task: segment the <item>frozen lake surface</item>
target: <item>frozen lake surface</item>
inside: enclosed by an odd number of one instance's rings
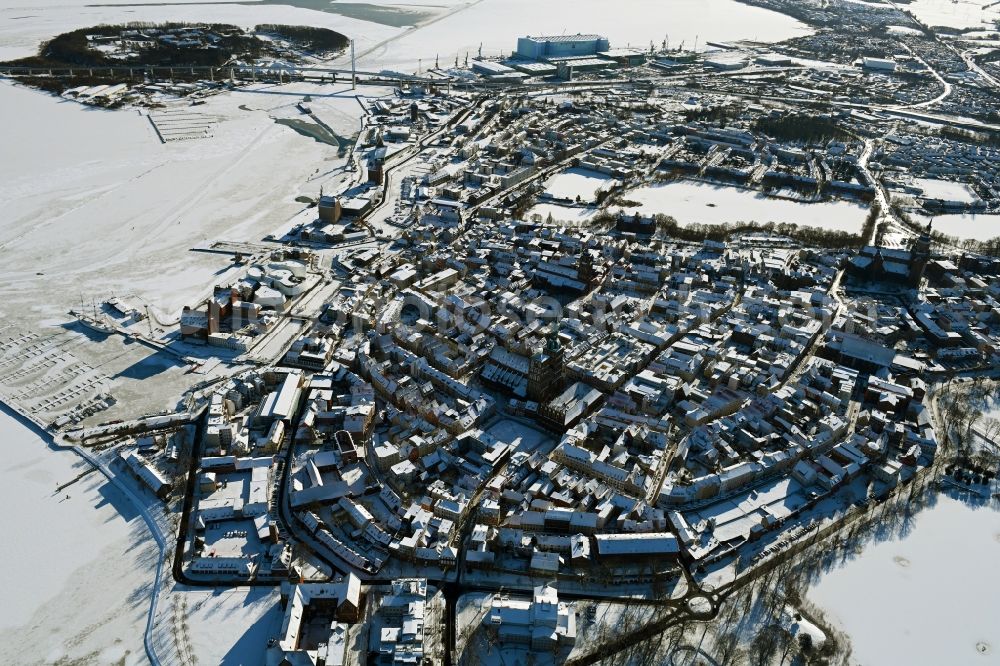
[[[947,235],[963,239],[971,239],[983,241],[989,240],[1000,236],[1000,214],[947,214],[933,217],[933,229]]]
[[[515,49],[517,37],[527,35],[601,33],[608,37],[613,47],[635,46],[647,49],[651,41],[659,46],[669,34],[670,44],[679,45],[683,40],[690,49],[698,38],[701,45],[708,41],[731,41],[746,39],[774,42],[809,33],[808,27],[785,15],[727,0],[621,0],[617,2],[597,0],[481,0],[436,22],[425,25],[367,53],[361,61],[383,67],[408,70],[422,57],[426,66],[439,54],[443,62],[453,62],[455,55],[476,57],[481,45],[483,57],[509,56]]]
[[[431,3],[420,0],[374,0],[368,3],[332,3],[321,0],[268,0],[261,2],[216,2],[144,0],[41,0],[29,3],[22,0],[0,0],[0,60],[34,54],[40,42],[64,31],[98,24],[131,21],[154,21],[226,22],[246,26],[261,23],[297,24],[331,28],[356,39],[359,61],[364,67],[414,71],[422,59],[425,69],[439,56],[442,66],[453,63],[455,57],[476,56],[481,46],[483,56],[508,56],[515,50],[517,37],[530,34],[606,33],[614,46],[648,47],[651,41],[658,46],[669,34],[670,44],[693,47],[695,42],[750,40],[774,42],[810,33],[810,28],[788,16],[728,0],[623,0],[612,3],[601,0],[441,0]]]
[[[536,214],[540,217],[542,222],[545,222],[551,214],[554,222],[574,224],[582,224],[587,222],[597,215],[598,209],[591,207],[582,208],[584,207],[565,206],[556,204],[540,203],[532,207],[525,216],[525,219],[532,220]]]
[[[744,189],[691,181],[676,181],[642,187],[623,193],[623,199],[640,203],[640,208],[626,207],[629,213],[639,212],[645,215],[665,214],[673,217],[682,225],[695,223],[708,224],[719,224],[739,222],[778,223],[794,223],[800,226],[817,227],[854,233],[860,232],[867,215],[867,207],[846,201],[807,203],[767,197],[760,193]]]
[[[323,183],[309,180],[336,171],[342,163],[335,148],[312,140],[273,122],[298,100],[294,93],[314,95],[314,108],[336,131],[349,135],[357,130],[360,107],[348,84],[334,86],[286,85],[274,96],[266,86],[243,88],[236,92],[212,97],[198,111],[215,122],[212,137],[161,144],[147,117],[132,109],[113,111],[98,110],[7,82],[0,82],[0,123],[22,129],[6,138],[5,148],[16,159],[0,160],[0,200],[5,201],[5,214],[0,223],[0,240],[9,254],[0,274],[0,293],[9,288],[12,297],[32,291],[25,283],[60,281],[97,300],[112,294],[135,294],[166,313],[175,313],[218,280],[227,262],[188,251],[192,246],[220,239],[259,239],[291,218],[302,206],[293,198],[301,193],[315,194]],[[384,89],[372,88],[361,93],[385,94]],[[64,314],[68,307],[59,307],[52,315]],[[0,305],[0,313],[11,306],[9,301]]]
[[[0,584],[4,601],[0,614],[0,663],[52,663],[60,661],[99,664],[146,662],[142,638],[158,551],[141,517],[126,498],[98,472],[92,472],[58,493],[54,492],[56,485],[70,481],[89,468],[71,451],[51,449],[41,437],[4,409],[0,414],[0,426],[5,460],[0,472],[0,501],[5,508],[3,554],[0,563]]]
[[[994,22],[1000,18],[1000,7],[984,0],[914,0],[908,4],[900,4],[904,10],[909,12],[926,25],[956,28],[994,27]]]
[[[595,200],[599,192],[615,185],[617,181],[602,173],[582,168],[571,168],[550,178],[545,184],[547,193],[558,199],[568,199],[573,200],[578,196],[582,202],[591,202]]]
[[[997,602],[1000,594],[1000,513],[995,502],[990,506],[975,506],[941,493],[936,499],[936,504],[917,514],[911,531],[905,536],[866,546],[861,555],[824,575],[807,594],[851,638],[853,650],[851,663],[873,666],[902,663],[911,666],[939,666],[943,664],[1000,664],[1000,617]]]
[[[921,178],[915,178],[913,183],[923,190],[923,196],[932,199],[941,199],[945,201],[955,201],[965,203],[972,203],[979,199],[975,192],[968,184],[944,180]]]

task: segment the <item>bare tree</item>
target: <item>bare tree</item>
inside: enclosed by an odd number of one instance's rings
[[[749,648],[749,656],[751,663],[756,666],[768,666],[772,661],[778,651],[780,646],[779,635],[783,633],[780,629],[772,626],[766,626],[759,631],[751,642]]]
[[[739,651],[739,639],[736,631],[727,631],[717,636],[714,641],[715,659],[720,666],[725,666],[731,662]]]

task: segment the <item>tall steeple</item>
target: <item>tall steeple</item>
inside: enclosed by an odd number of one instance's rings
[[[564,375],[564,352],[558,337],[559,325],[557,320],[551,325],[543,351],[535,354],[530,358],[529,365],[527,395],[528,399],[542,403],[547,402],[556,396],[562,388]]]
[[[931,251],[931,236],[933,220],[931,218],[924,232],[912,243],[909,266],[908,281],[909,285],[915,288],[919,287],[921,281],[923,277],[926,266],[930,259]]]
[[[550,353],[555,353],[562,354],[562,349],[561,344],[558,337],[559,329],[558,321],[553,323],[550,327],[549,333],[547,337],[546,351]]]
[[[593,258],[589,250],[584,248],[581,253],[578,265],[578,280],[584,284],[587,291],[594,286],[594,282],[596,278],[596,272],[594,267]]]

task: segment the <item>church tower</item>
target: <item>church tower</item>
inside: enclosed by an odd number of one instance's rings
[[[930,259],[931,247],[931,230],[933,219],[928,224],[926,229],[914,242],[911,249],[911,255],[909,263],[908,283],[911,287],[918,288],[923,277],[926,266]]]
[[[557,395],[562,388],[564,372],[564,353],[558,338],[558,324],[553,324],[550,334],[542,351],[535,354],[530,358],[529,364],[527,396],[529,400],[544,403],[549,401]]]
[[[591,252],[586,248],[582,250],[578,265],[578,280],[584,284],[586,290],[592,289],[597,278],[597,274],[595,269]]]

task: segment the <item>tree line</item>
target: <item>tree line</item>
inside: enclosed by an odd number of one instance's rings
[[[197,66],[222,66],[236,58],[252,62],[272,49],[272,44],[235,26],[226,24],[141,23],[111,24],[74,30],[58,35],[42,45],[37,55],[3,63],[9,65],[46,68],[59,67],[161,66],[172,67]],[[114,58],[92,46],[90,36],[117,37],[130,30],[183,30],[197,28],[206,29],[218,38],[214,43],[180,47],[155,39],[126,58]],[[255,32],[268,33],[312,51],[325,52],[343,49],[350,43],[347,37],[337,32],[323,28],[272,24],[262,24],[255,27]]]
[[[274,34],[286,40],[297,44],[311,51],[320,52],[338,51],[347,47],[350,41],[345,35],[329,29],[309,26],[302,26],[279,24],[260,24],[255,27],[254,32],[259,33]]]
[[[969,130],[951,126],[943,126],[939,131],[939,135],[943,138],[970,144],[1000,147],[1000,133],[987,131],[981,132]]]
[[[825,143],[832,140],[843,141],[848,141],[852,139],[851,135],[839,126],[837,122],[827,117],[811,115],[787,115],[778,117],[761,117],[754,122],[753,129],[781,141],[796,141],[806,143]]]
[[[863,235],[837,230],[787,223],[740,221],[719,224],[697,223],[681,225],[671,216],[659,214],[654,217],[657,233],[662,236],[688,242],[725,241],[734,235],[758,232],[767,232],[791,238],[805,245],[833,249],[861,248],[863,244]],[[595,218],[594,222],[614,222],[612,214],[606,213]]]

